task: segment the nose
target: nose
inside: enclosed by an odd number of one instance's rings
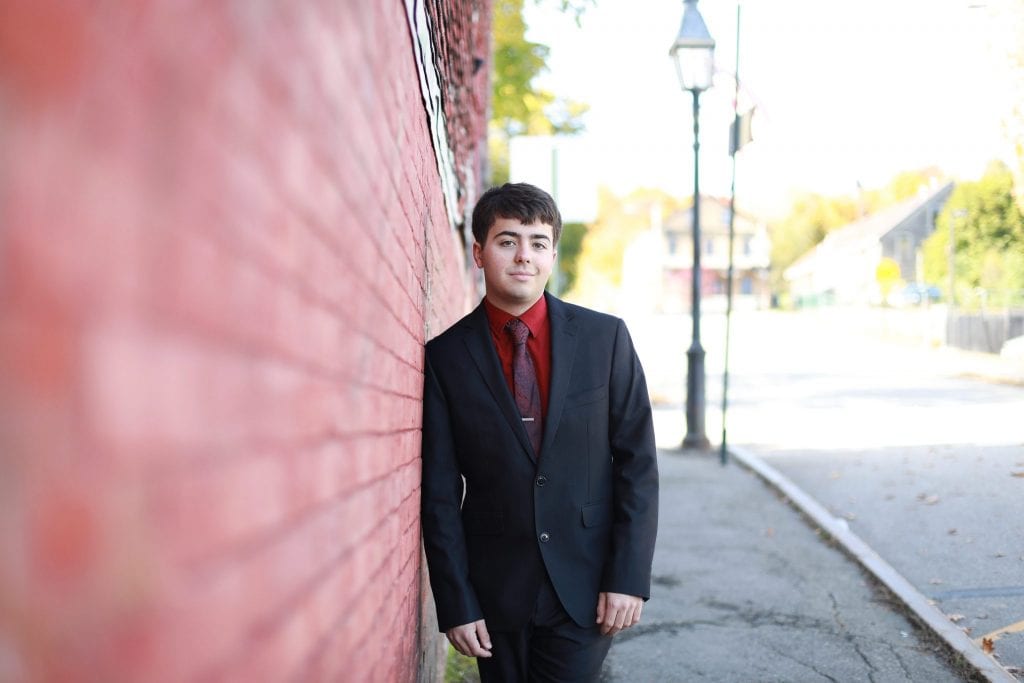
[[[524,244],[520,244],[517,249],[516,254],[516,262],[521,263],[528,263],[530,260],[530,253],[528,245]]]

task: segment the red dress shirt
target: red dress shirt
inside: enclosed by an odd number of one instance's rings
[[[546,419],[551,376],[551,338],[546,299],[543,295],[534,305],[518,317],[531,330],[527,342],[527,350],[533,362],[537,377],[541,401],[542,419]],[[503,329],[509,320],[516,317],[493,305],[485,297],[484,304],[492,337],[500,360],[504,376],[510,391],[514,392],[512,363],[513,363],[514,346],[511,336]]]

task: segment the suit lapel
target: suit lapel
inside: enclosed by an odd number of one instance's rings
[[[560,300],[545,293],[547,298],[548,314],[551,332],[551,382],[549,392],[547,416],[544,425],[544,433],[541,451],[545,453],[553,440],[559,423],[568,389],[575,357],[577,324],[574,317]]]
[[[535,463],[536,458],[512,395],[508,388],[492,338],[486,313],[482,301],[465,323],[470,328],[463,340],[475,364],[500,411],[504,416],[525,451]]]

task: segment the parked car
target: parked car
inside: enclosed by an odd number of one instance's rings
[[[910,283],[903,288],[891,293],[888,298],[888,303],[893,306],[897,307],[901,307],[921,305],[927,303],[934,303],[942,300],[942,294],[940,289],[933,285],[928,285],[917,283]]]

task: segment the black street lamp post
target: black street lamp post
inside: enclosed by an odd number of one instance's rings
[[[686,409],[687,431],[682,444],[683,449],[709,450],[710,444],[705,428],[705,353],[700,340],[701,259],[699,171],[699,95],[711,86],[714,72],[714,42],[696,5],[698,0],[685,0],[683,17],[679,32],[670,50],[670,54],[675,60],[681,88],[692,93],[694,142],[694,185],[692,219],[693,253],[691,299],[692,337],[690,347],[687,352],[688,362]]]

